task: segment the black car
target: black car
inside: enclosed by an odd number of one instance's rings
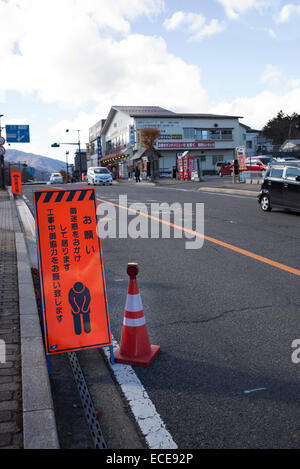
[[[270,211],[274,207],[283,208],[298,211],[300,211],[300,161],[295,162],[288,161],[286,162],[272,162],[267,169],[258,199],[260,206],[263,211]]]

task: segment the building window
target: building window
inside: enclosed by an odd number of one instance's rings
[[[232,135],[232,129],[223,129],[221,133],[221,139],[224,140],[232,140],[233,136]]]
[[[195,135],[195,131],[194,128],[183,128],[183,135],[185,139],[194,139]]]
[[[210,138],[213,140],[220,140],[221,138],[221,130],[219,129],[217,130],[212,130],[210,133]]]
[[[217,162],[221,162],[225,160],[224,159],[223,155],[216,155],[212,158],[213,160],[213,162],[214,166]]]
[[[196,140],[208,140],[210,135],[209,136],[210,132],[208,130],[200,129],[195,129],[196,135]]]

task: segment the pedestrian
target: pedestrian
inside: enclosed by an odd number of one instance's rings
[[[136,182],[140,182],[140,170],[138,166],[136,166],[135,170],[135,174]]]
[[[236,178],[238,178],[238,182],[240,182],[240,176],[239,163],[237,159],[235,159],[234,162],[234,183],[236,180]]]

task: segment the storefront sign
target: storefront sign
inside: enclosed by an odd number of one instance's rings
[[[102,151],[101,138],[99,135],[97,138],[97,152],[98,160],[99,162],[102,156]]]
[[[238,158],[239,165],[239,169],[242,170],[246,170],[246,150],[244,146],[243,146],[236,148],[237,160]]]
[[[165,134],[161,134],[159,138],[159,140],[180,140],[182,139],[182,135],[178,134],[179,135],[171,135]]]
[[[12,189],[12,193],[17,195],[18,194],[22,194],[22,188],[21,175],[21,171],[19,170],[11,170],[11,177]]]
[[[206,142],[157,142],[156,148],[160,149],[210,149],[215,148],[215,142],[213,141],[208,141]]]
[[[94,189],[72,189],[68,190],[46,190],[34,192],[34,201],[35,209],[42,310],[46,350],[48,355],[111,345],[111,339],[101,247],[100,239],[97,234],[96,198]]]
[[[133,146],[135,145],[135,139],[134,126],[132,125],[129,126],[130,141],[130,145]]]

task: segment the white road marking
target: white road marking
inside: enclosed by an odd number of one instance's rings
[[[246,390],[245,389],[244,394],[248,394],[254,392],[263,391],[261,390],[265,390],[268,388],[255,388],[257,389]]]
[[[171,435],[167,430],[165,425],[139,379],[130,365],[116,364],[112,365],[110,361],[110,349],[104,348],[104,352],[117,381],[119,384],[130,406],[139,427],[146,440],[149,449],[176,449],[178,448]],[[113,347],[115,351],[119,346],[112,336]]]

